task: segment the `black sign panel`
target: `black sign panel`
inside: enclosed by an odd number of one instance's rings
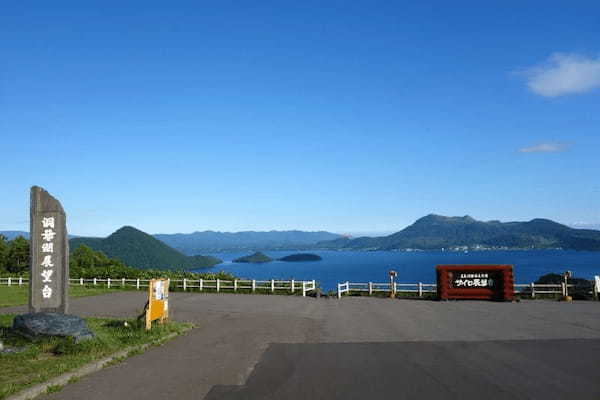
[[[466,271],[468,272],[450,272],[449,275],[450,287],[458,289],[493,289],[496,282],[497,276],[488,272]]]

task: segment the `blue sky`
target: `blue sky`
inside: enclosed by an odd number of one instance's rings
[[[0,125],[2,164],[0,175],[0,230],[28,228],[28,189],[38,184],[60,198],[68,214],[70,233],[105,236],[125,224],[153,233],[286,229],[323,230],[338,232],[397,231],[425,214],[470,215],[478,219],[523,220],[544,216],[564,223],[600,224],[600,4],[596,2],[483,2],[311,2],[94,2],[6,3],[0,16]]]

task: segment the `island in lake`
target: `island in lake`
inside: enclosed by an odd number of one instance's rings
[[[307,253],[297,253],[299,254],[294,254],[283,257],[278,260],[283,261],[292,262],[299,261],[319,261],[323,259],[319,256],[319,255]]]
[[[264,263],[274,261],[274,259],[268,256],[261,252],[256,252],[250,255],[237,258],[232,261],[238,263]],[[289,262],[308,261],[319,261],[323,259],[319,255],[307,253],[296,253],[298,254],[293,254],[277,259],[279,261]]]
[[[254,252],[256,253],[250,255],[237,258],[233,260],[233,262],[240,263],[263,263],[273,261],[273,259],[261,252]]]

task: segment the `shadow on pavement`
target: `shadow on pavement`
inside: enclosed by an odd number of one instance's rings
[[[270,344],[244,386],[213,386],[205,400],[298,399],[379,399],[388,398],[411,399],[420,398],[443,399],[559,399],[570,398],[587,399],[600,398],[600,370],[597,363],[600,358],[600,339],[562,339],[558,340],[519,340],[509,341],[341,343],[323,344]]]

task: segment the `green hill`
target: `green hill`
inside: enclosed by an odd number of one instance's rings
[[[273,259],[261,252],[257,252],[255,253],[250,255],[237,258],[233,260],[233,262],[240,263],[261,263],[273,261]]]
[[[363,237],[350,240],[346,239],[319,243],[319,248],[350,249],[380,249],[384,250],[405,249],[415,249],[432,250],[445,248],[450,249],[458,247],[466,247],[478,249],[506,248],[513,249],[544,249],[559,248],[566,249],[600,251],[600,231],[580,229],[576,229],[545,219],[536,219],[526,222],[520,222],[478,221],[469,216],[459,217],[449,217],[431,214],[422,218],[403,230],[388,236],[380,237]]]
[[[214,266],[222,261],[211,256],[194,256],[188,257],[152,236],[130,226],[124,226],[106,238],[74,238],[69,241],[71,249],[75,249],[84,244],[97,251],[101,251],[109,257],[117,259],[127,265],[143,269],[190,269]]]

